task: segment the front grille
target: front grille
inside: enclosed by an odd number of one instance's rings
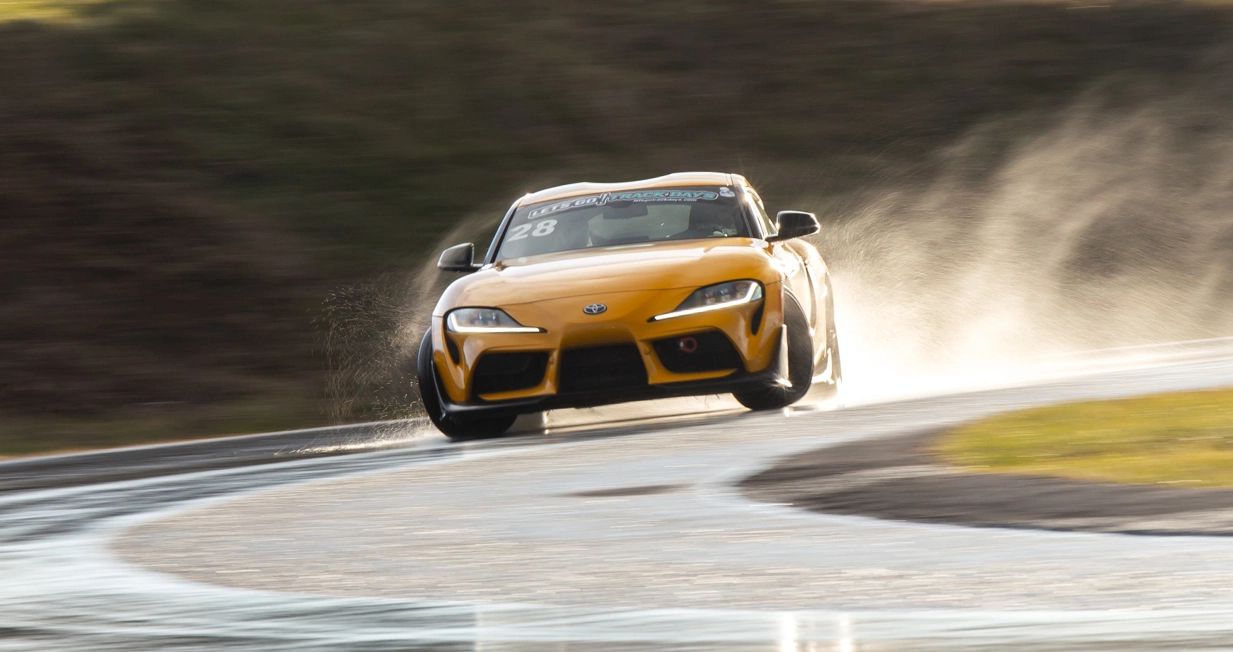
[[[477,362],[472,383],[474,394],[485,394],[519,390],[538,386],[543,380],[547,364],[548,354],[544,352],[512,352],[502,353],[484,353]]]
[[[648,385],[646,371],[637,347],[633,343],[607,346],[567,349],[562,352],[558,380],[561,393],[566,393],[637,388]]]
[[[718,331],[706,331],[682,336],[673,337],[655,341],[653,346],[662,364],[670,371],[677,373],[703,372],[742,368],[743,364],[739,355],[727,337]]]

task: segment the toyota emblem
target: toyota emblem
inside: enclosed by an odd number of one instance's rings
[[[607,311],[607,307],[605,304],[597,303],[587,305],[583,309],[583,313],[590,315],[597,315]]]

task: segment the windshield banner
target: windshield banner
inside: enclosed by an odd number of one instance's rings
[[[528,218],[536,218],[566,210],[595,206],[602,206],[612,202],[657,203],[692,202],[701,201],[713,201],[721,197],[719,193],[707,190],[679,189],[664,189],[660,190],[638,190],[607,193],[574,198],[531,210],[528,214]]]

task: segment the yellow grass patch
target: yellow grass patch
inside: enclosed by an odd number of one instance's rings
[[[1158,395],[1126,400],[1086,402],[1028,410],[993,417],[955,429],[942,438],[934,450],[949,462],[975,471],[1059,476],[1087,480],[1144,484],[1167,484],[1190,487],[1233,487],[1233,389]]]
[[[29,20],[47,22],[70,22],[83,19],[83,11],[91,7],[105,4],[111,0],[0,0],[0,22],[23,20]]]

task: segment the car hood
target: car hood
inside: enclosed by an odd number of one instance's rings
[[[726,238],[711,240],[695,240],[585,249],[497,262],[455,282],[442,297],[437,313],[461,306],[499,306],[542,301],[549,299],[614,292],[655,290],[701,286],[722,281],[749,278],[766,281],[776,264],[763,240],[747,238]]]

